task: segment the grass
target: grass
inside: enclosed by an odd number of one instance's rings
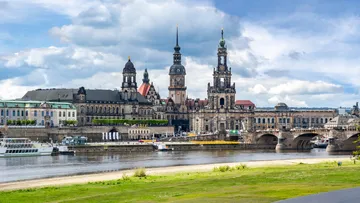
[[[360,178],[359,174],[360,164],[355,164],[350,162],[344,162],[339,166],[333,162],[311,165],[313,164],[299,164],[291,166],[287,166],[256,168],[250,168],[240,165],[232,168],[224,166],[224,172],[217,171],[197,173],[186,173],[158,176],[146,176],[146,178],[125,176],[118,180],[91,183],[79,185],[20,190],[16,191],[0,192],[0,202],[25,202],[29,203],[36,202],[58,202],[75,203],[84,202],[88,203],[107,202],[179,202],[205,202],[209,203],[216,202],[254,202],[265,203],[295,197],[345,188],[360,186]]]

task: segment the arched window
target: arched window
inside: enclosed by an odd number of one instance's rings
[[[321,117],[320,122],[323,123],[323,118],[322,119]]]
[[[224,104],[224,98],[221,98],[220,101],[221,108],[223,108]]]
[[[274,120],[276,119],[272,118],[272,123],[274,123]]]
[[[89,112],[90,108],[89,110],[89,106],[87,106],[86,111],[87,112]]]
[[[92,114],[94,111],[94,107],[92,105],[91,110]]]
[[[117,107],[116,110],[116,114],[119,114],[119,107]]]
[[[263,118],[263,125],[265,122],[265,118]]]
[[[261,118],[258,118],[258,122],[256,123],[261,123]]]

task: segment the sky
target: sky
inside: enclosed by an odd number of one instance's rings
[[[27,91],[42,88],[78,88],[82,86],[88,89],[121,89],[122,71],[129,55],[137,70],[137,81],[140,86],[145,68],[148,69],[150,80],[159,91],[162,98],[167,98],[169,81],[168,71],[173,62],[172,56],[175,43],[176,24],[179,28],[179,45],[181,46],[182,62],[187,71],[186,82],[188,98],[207,98],[207,84],[212,82],[213,69],[217,64],[217,49],[223,27],[228,51],[228,62],[232,70],[232,80],[236,85],[236,99],[250,100],[260,107],[271,107],[282,101],[292,107],[350,107],[359,101],[360,47],[360,2],[353,0],[259,0],[255,1],[247,0],[120,0],[0,0],[0,99],[10,99],[21,98]]]

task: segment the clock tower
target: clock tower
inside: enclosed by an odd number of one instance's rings
[[[217,52],[218,60],[217,66],[213,72],[213,86],[210,86],[210,82],[208,85],[208,93],[209,105],[211,109],[220,110],[222,111],[235,108],[235,93],[236,95],[235,83],[231,84],[231,78],[232,74],[231,72],[231,68],[228,68],[227,63],[227,47],[224,38],[224,33],[222,29],[221,34],[221,38],[218,47],[218,54]]]
[[[176,45],[174,48],[175,51],[173,55],[173,64],[170,68],[169,72],[170,84],[168,88],[169,92],[169,98],[170,98],[175,102],[173,103],[183,105],[185,104],[186,94],[185,77],[186,73],[185,67],[181,64],[181,58],[180,47],[178,43],[178,28],[177,26],[176,35]]]

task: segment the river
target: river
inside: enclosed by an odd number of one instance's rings
[[[274,151],[265,151],[261,150],[249,151],[184,151],[160,152],[133,153],[92,154],[80,154],[73,156],[66,155],[52,156],[22,157],[14,157],[0,158],[0,182],[8,182],[32,179],[90,173],[111,171],[144,167],[158,167],[184,165],[219,163],[264,160],[278,160],[285,159],[308,158],[343,157],[350,157],[349,153],[340,155],[342,154],[329,155],[324,149],[315,149],[305,152],[289,152],[277,153]]]

